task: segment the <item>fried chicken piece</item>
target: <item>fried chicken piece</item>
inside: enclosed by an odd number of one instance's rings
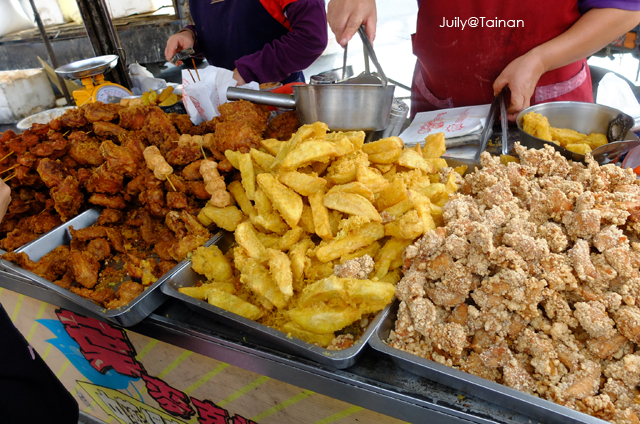
[[[96,169],[87,182],[85,187],[88,192],[93,193],[103,193],[113,195],[119,194],[124,189],[124,178],[121,173],[109,171],[105,165],[102,165]]]
[[[38,158],[33,154],[29,152],[19,155],[16,159],[16,163],[26,167],[32,167]]]
[[[637,344],[640,344],[640,309],[634,306],[623,306],[615,313],[615,322],[618,330],[623,336]]]
[[[87,120],[84,115],[84,111],[80,108],[76,108],[74,109],[70,109],[62,115],[59,119],[63,127],[72,128],[79,128],[87,125]]]
[[[587,303],[583,302],[578,302],[574,304],[575,311],[574,315],[578,320],[583,328],[587,331],[592,338],[599,338],[603,336],[611,336],[615,331],[613,327],[615,323],[608,315],[606,311],[605,305],[597,301],[592,301]]]
[[[100,264],[97,258],[91,252],[74,250],[70,252],[69,262],[69,266],[76,282],[89,289],[93,288],[98,283],[98,273],[100,268]]]
[[[180,219],[184,222],[186,227],[189,234],[201,236],[210,237],[209,231],[192,215],[187,211],[184,210],[180,212]]]
[[[84,168],[79,168],[76,173],[76,177],[81,186],[85,186],[87,181],[88,181],[93,173],[92,170]]]
[[[121,221],[123,217],[123,212],[117,209],[105,208],[101,213],[98,219],[98,224],[102,226],[106,224],[115,224]]]
[[[210,238],[198,235],[189,234],[181,239],[169,249],[169,253],[173,259],[179,262],[183,260],[189,253],[201,246],[205,244]]]
[[[174,261],[169,259],[170,260],[163,260],[158,263],[157,268],[157,273],[158,277],[162,276],[166,274],[172,270],[178,263]]]
[[[187,145],[177,146],[168,151],[165,156],[167,163],[173,166],[182,166],[190,164],[202,158],[202,153],[200,148],[196,143]]]
[[[69,230],[72,238],[77,240],[83,242],[98,238],[107,238],[111,243],[115,250],[122,253],[126,253],[121,234],[115,229],[107,227],[97,226],[88,227],[76,230],[70,225]]]
[[[48,158],[44,158],[38,163],[37,171],[40,177],[47,187],[51,188],[60,185],[65,179],[68,174],[68,171],[64,165],[58,160],[53,161]]]
[[[178,140],[179,136],[172,122],[160,108],[156,107],[150,107],[146,115],[143,128],[143,132],[150,143],[159,147],[163,145],[167,141],[171,141]]]
[[[166,204],[168,208],[173,209],[183,209],[187,208],[188,204],[188,200],[185,194],[181,192],[167,192],[166,197]]]
[[[595,268],[590,258],[590,248],[588,244],[585,240],[580,239],[575,244],[573,248],[568,251],[568,255],[579,279],[583,281],[593,281],[597,276]]]
[[[197,160],[185,166],[182,172],[182,177],[186,180],[193,181],[202,179],[202,175],[200,173],[200,166],[203,160]]]
[[[132,106],[121,109],[118,113],[120,117],[119,125],[123,128],[130,130],[139,130],[143,128],[147,114],[150,108],[149,106]]]
[[[216,131],[213,136],[213,143],[216,150],[223,152],[229,150],[238,151],[244,153],[248,153],[251,148],[258,148],[260,140],[262,139],[261,133],[259,133],[248,123],[241,121],[223,121],[216,126]]]
[[[126,209],[126,202],[122,196],[110,196],[105,194],[95,193],[94,192],[88,200],[89,203],[107,208],[114,209]]]
[[[55,150],[52,142],[46,141],[33,146],[28,151],[38,157],[48,157],[53,154]]]
[[[111,287],[107,286],[103,286],[101,287],[97,287],[93,290],[91,296],[90,294],[90,299],[99,304],[103,306],[107,303],[115,299],[115,291]]]
[[[202,181],[189,181],[188,184],[189,193],[195,197],[203,200],[210,199],[211,195],[206,191],[206,184]]]
[[[55,209],[59,214],[62,221],[64,222],[76,215],[82,206],[85,198],[80,190],[80,185],[76,178],[71,176],[67,176],[60,185],[53,187],[50,191],[51,197],[55,203]]]
[[[100,147],[101,152],[106,161],[106,167],[110,172],[121,173],[127,176],[131,177],[137,174],[137,172],[141,164],[139,158],[133,153],[124,147],[119,146],[108,140],[102,143]]]
[[[91,123],[99,121],[112,121],[119,117],[118,113],[123,107],[118,104],[107,103],[97,102],[89,103],[82,106],[85,118]]]
[[[180,218],[180,214],[175,211],[171,211],[166,215],[165,220],[165,224],[175,235],[178,240],[186,236],[187,232],[186,226],[184,222]]]
[[[23,252],[19,253],[9,252],[2,255],[2,258],[11,262],[15,263],[25,269],[45,279],[53,282],[59,277],[67,272],[68,259],[70,259],[69,252],[69,247],[63,245],[55,248],[50,252],[45,255],[37,262],[31,261],[29,257]]]
[[[143,209],[138,209],[138,218],[142,221],[142,225],[140,225],[140,233],[144,242],[151,246],[155,245],[159,240],[159,235],[156,231],[158,226],[156,221],[152,219],[150,215],[147,211]]]
[[[229,121],[244,122],[248,124],[255,132],[261,136],[267,128],[267,122],[270,112],[266,106],[256,104],[242,100],[238,101],[224,103],[218,107],[222,120],[229,122]],[[218,126],[216,126],[216,133],[218,129]]]
[[[189,134],[190,129],[193,127],[193,124],[189,116],[189,115],[178,114],[176,113],[167,114],[172,122],[177,128],[180,134]]]
[[[127,135],[128,131],[120,126],[109,122],[93,122],[93,132],[98,136],[104,139],[119,140],[121,136]]]
[[[70,271],[70,267],[67,267],[67,271],[63,276],[61,279],[53,281],[54,283],[55,284],[61,287],[66,289],[70,289],[72,284],[73,284],[73,276],[71,272]]]
[[[369,274],[373,271],[375,265],[373,259],[368,254],[359,258],[348,260],[343,263],[334,266],[334,275],[340,278],[348,278],[367,279]]]
[[[133,300],[144,291],[144,287],[140,284],[132,281],[124,281],[120,286],[116,292],[115,295],[116,298],[105,304],[106,309],[115,309],[126,305]]]
[[[100,144],[94,140],[90,140],[86,141],[73,141],[70,145],[68,153],[75,161],[82,165],[98,166],[104,164],[104,159],[100,151]]]
[[[295,132],[300,128],[301,124],[298,115],[296,111],[288,111],[277,116],[270,121],[264,134],[264,138],[274,138],[283,141],[288,141]]]
[[[141,131],[138,131],[129,133],[124,137],[119,138],[123,140],[122,147],[131,153],[140,162],[144,161],[144,157],[143,153],[147,145],[145,138]]]
[[[108,258],[110,256],[111,250],[109,242],[103,238],[97,238],[89,241],[86,248],[86,252],[88,252],[95,256],[98,261],[101,261]]]

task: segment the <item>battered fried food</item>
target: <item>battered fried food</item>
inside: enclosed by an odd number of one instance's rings
[[[100,143],[94,140],[87,139],[87,141],[75,140],[70,144],[68,155],[78,163],[82,165],[98,166],[104,163],[104,158],[100,151]]]
[[[107,122],[115,120],[118,116],[119,111],[124,107],[118,104],[96,102],[92,102],[86,104],[81,107],[88,122],[93,123],[99,121],[103,121]]]
[[[300,128],[301,124],[298,115],[296,111],[287,111],[277,116],[270,121],[264,134],[264,138],[267,139],[273,138],[282,141],[288,141],[295,132]]]
[[[229,150],[238,151],[244,153],[248,153],[251,148],[257,148],[262,137],[261,133],[257,132],[251,125],[242,121],[222,121],[216,127],[216,131],[213,136],[213,141],[215,149],[222,152]]]
[[[121,173],[127,176],[132,177],[136,175],[140,166],[141,166],[140,159],[130,150],[122,146],[118,146],[111,141],[107,140],[100,145],[100,150],[106,161],[106,167],[110,172]]]
[[[51,197],[55,203],[55,208],[63,222],[77,215],[83,205],[84,197],[80,189],[80,185],[76,178],[71,176],[67,176],[60,185],[54,187],[50,189]]]
[[[549,146],[541,150],[527,150],[516,143],[520,163],[502,164],[487,153],[481,155],[482,169],[466,176],[458,195],[454,195],[442,208],[445,227],[430,231],[404,251],[405,275],[397,285],[396,294],[400,301],[396,323],[388,341],[391,346],[616,423],[638,422],[640,407],[634,400],[640,377],[640,357],[633,354],[640,340],[640,234],[633,220],[634,205],[640,205],[640,184],[630,170],[623,170],[613,165],[600,166],[588,156],[586,166],[568,161]]]

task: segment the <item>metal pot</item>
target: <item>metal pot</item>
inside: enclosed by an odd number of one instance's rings
[[[325,122],[332,131],[347,131],[354,130],[371,131],[382,130],[388,126],[395,85],[328,84],[293,86],[294,92],[293,96],[285,94],[265,92],[229,87],[227,91],[227,99],[232,100],[247,100],[255,103],[290,109],[296,109],[302,124],[312,124],[318,121]]]
[[[521,111],[516,120],[520,135],[522,144],[528,148],[541,149],[546,145],[550,145],[560,152],[565,158],[577,161],[584,161],[585,155],[572,152],[558,145],[541,139],[525,132],[522,127],[524,115],[530,112],[536,112],[546,117],[552,127],[571,129],[586,134],[595,133],[608,134],[612,126],[621,124],[617,131],[622,133],[618,139],[623,141],[615,141],[595,149],[592,153],[595,160],[601,164],[615,162],[620,156],[639,144],[637,136],[629,129],[633,127],[634,119],[615,108],[592,103],[569,101],[563,102],[552,102],[535,105]]]

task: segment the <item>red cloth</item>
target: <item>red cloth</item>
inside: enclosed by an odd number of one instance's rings
[[[421,2],[418,14],[417,31],[412,37],[414,54],[418,57],[412,88],[412,114],[422,111],[491,103],[493,96],[493,83],[505,67],[513,60],[539,45],[563,33],[581,17],[576,0],[551,0],[487,1],[467,0],[425,1]],[[561,68],[546,73],[539,79],[537,92],[531,99],[531,104],[555,100],[573,100],[593,102],[591,82],[586,60],[581,60]],[[470,27],[469,18],[478,18],[477,27]],[[496,20],[500,20],[499,27],[495,27]],[[509,23],[517,27],[508,27]]]

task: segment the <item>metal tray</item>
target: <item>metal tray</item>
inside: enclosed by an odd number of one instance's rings
[[[575,423],[604,424],[608,422],[537,397],[432,361],[389,346],[385,342],[395,325],[399,301],[395,300],[389,307],[369,342],[370,346],[374,349],[389,356],[396,365],[405,370],[468,394],[482,399],[531,417],[543,423],[556,423],[560,424]]]
[[[292,353],[315,361],[327,366],[338,369],[344,369],[354,364],[363,351],[364,347],[388,309],[389,306],[377,314],[364,332],[352,347],[339,351],[331,351],[294,337],[288,337],[285,333],[212,305],[204,301],[193,298],[179,292],[179,287],[191,287],[206,278],[193,271],[189,263],[181,264],[179,270],[169,277],[161,289],[166,295],[182,300],[191,310],[261,338]],[[225,253],[234,242],[233,233],[225,232],[214,243]]]
[[[182,262],[160,278],[126,306],[110,310],[102,307],[89,300],[84,298],[6,260],[0,260],[0,266],[18,279],[27,280],[45,287],[100,317],[125,327],[133,326],[149,315],[168,298],[158,288],[183,265],[185,261]],[[56,247],[70,243],[71,237],[69,230],[70,226],[79,229],[91,226],[95,223],[100,215],[101,209],[91,208],[49,232],[15,250],[16,253],[25,252],[33,261],[37,261]]]

